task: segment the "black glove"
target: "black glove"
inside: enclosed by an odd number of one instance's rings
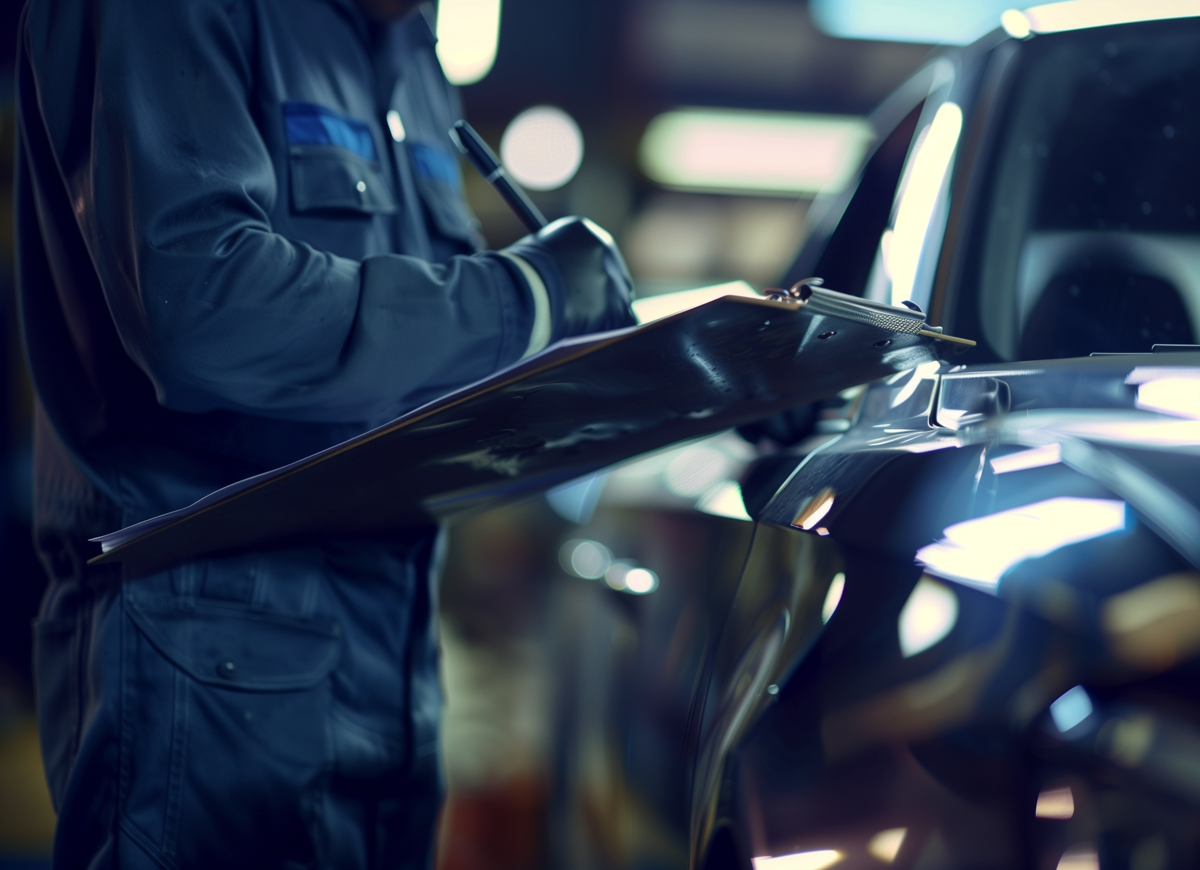
[[[552,223],[535,234],[524,238],[502,252],[520,259],[531,265],[544,283],[549,300],[551,317],[550,342],[566,337],[623,328],[637,324],[631,308],[632,281],[623,259],[610,235],[591,221],[581,217],[566,217]]]

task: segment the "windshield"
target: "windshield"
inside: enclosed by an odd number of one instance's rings
[[[1022,57],[999,129],[1003,131],[992,159],[975,256],[978,330],[998,357],[1009,360],[1072,357],[1097,352],[1148,352],[1154,344],[1191,344],[1200,336],[1200,32],[1195,18],[1037,38],[1022,46]]]

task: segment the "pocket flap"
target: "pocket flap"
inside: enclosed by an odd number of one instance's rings
[[[287,691],[311,687],[331,672],[339,659],[341,648],[340,626],[336,623],[319,623],[201,604],[190,610],[166,603],[148,606],[127,598],[127,611],[135,625],[160,652],[178,667],[200,682],[225,688],[254,691]]]
[[[408,142],[407,147],[412,160],[416,184],[420,195],[436,227],[444,236],[467,242],[474,246],[475,238],[472,226],[472,219],[464,204],[462,193],[462,182],[457,160],[443,148],[418,142]]]
[[[361,214],[390,214],[396,212],[397,206],[378,165],[352,152],[335,145],[292,145],[289,150],[291,201],[294,212],[349,212]]]

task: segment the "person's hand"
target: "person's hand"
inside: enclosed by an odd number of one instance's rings
[[[581,217],[566,217],[552,223],[533,235],[527,236],[502,252],[523,261],[534,269],[544,285],[550,304],[551,326],[549,340],[627,327],[637,324],[631,308],[632,282],[623,259],[610,235],[591,221]]]

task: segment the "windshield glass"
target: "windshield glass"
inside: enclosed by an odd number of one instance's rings
[[[1035,38],[1024,46],[993,157],[975,258],[979,332],[1002,359],[1061,358],[1100,352],[1148,352],[1154,344],[1190,344],[1200,335],[1200,28],[1196,18]]]

